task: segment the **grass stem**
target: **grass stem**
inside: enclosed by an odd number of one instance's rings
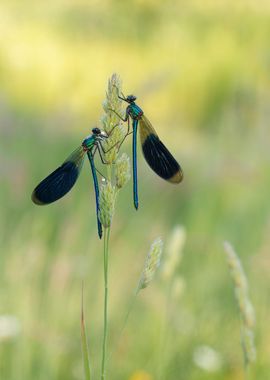
[[[83,285],[82,288],[82,297],[81,316],[81,334],[82,350],[83,356],[84,370],[85,380],[90,380],[91,378],[90,366],[89,355],[89,351],[87,341],[86,331],[85,324],[84,312],[83,293]]]
[[[108,324],[108,257],[109,245],[110,227],[106,228],[105,227],[104,236],[104,289],[104,320],[103,339],[102,354],[101,375],[101,380],[105,380],[106,376],[106,360],[107,346]]]

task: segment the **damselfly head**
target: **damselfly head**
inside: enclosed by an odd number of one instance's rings
[[[98,128],[96,127],[92,129],[92,133],[95,135],[100,135],[101,134],[101,130]]]
[[[129,103],[131,103],[135,102],[136,98],[137,100],[136,96],[132,95],[128,95],[125,100]]]

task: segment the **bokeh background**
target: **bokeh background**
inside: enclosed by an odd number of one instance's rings
[[[93,189],[88,164],[84,168],[77,185],[64,199],[48,207],[37,208],[30,200],[31,191],[39,181],[62,162],[100,120],[108,79],[114,71],[122,77],[124,94],[134,93],[163,140],[184,168],[185,180],[180,186],[172,186],[159,178],[151,171],[138,151],[140,211],[133,210],[131,183],[122,191],[117,203],[111,242],[110,265],[110,328],[109,347],[113,352],[109,365],[109,378],[139,380],[162,379],[243,380],[243,362],[240,341],[240,323],[223,247],[224,239],[232,242],[241,259],[249,280],[251,297],[257,314],[256,334],[257,360],[250,372],[250,379],[268,379],[270,371],[269,319],[270,305],[270,201],[269,105],[270,95],[270,3],[266,0],[209,0],[169,1],[155,0],[60,0],[36,1],[1,0],[0,8],[0,245],[0,380],[83,379],[80,338],[81,282],[85,283],[85,309],[91,359],[97,379],[100,363],[102,324],[102,244],[96,236]],[[166,329],[166,346],[160,346],[165,310],[168,306],[166,287],[158,275],[152,286],[140,294],[120,342],[116,344],[133,291],[136,286],[147,251],[154,238],[162,236],[167,250],[172,230],[179,223],[186,230],[186,239],[181,264],[177,269],[184,285],[180,297],[173,301],[173,311]],[[128,140],[122,149],[130,154],[131,146]],[[201,360],[195,360],[203,347],[211,349],[203,352]],[[218,365],[210,365],[214,355],[218,360]]]

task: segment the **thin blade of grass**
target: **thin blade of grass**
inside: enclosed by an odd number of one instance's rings
[[[89,352],[88,348],[87,337],[86,333],[84,316],[83,291],[83,286],[82,288],[82,297],[81,316],[81,337],[82,351],[84,366],[84,370],[85,380],[91,380],[90,362],[89,357]]]

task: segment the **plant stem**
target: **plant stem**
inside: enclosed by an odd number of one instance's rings
[[[168,340],[169,336],[168,329],[170,325],[170,321],[172,301],[172,278],[169,282],[167,286],[166,293],[166,298],[164,311],[162,324],[161,324],[159,340],[158,348],[158,352],[157,375],[157,379],[159,380],[164,378],[164,374],[166,362],[167,357],[165,353],[167,352],[168,344]]]
[[[119,333],[117,340],[115,344],[115,349],[109,353],[108,358],[109,361],[111,359],[111,357],[117,349],[118,346],[120,342],[124,332],[126,326],[130,315],[134,307],[137,297],[138,292],[136,290],[136,293],[134,293],[129,305],[128,310],[125,317],[123,325]]]
[[[83,294],[83,286],[82,289],[82,301],[81,320],[81,335],[82,349],[84,366],[84,370],[85,380],[90,380],[91,378],[90,365],[89,356],[89,352],[88,348],[86,332],[85,325],[84,313]]]
[[[104,320],[103,341],[102,357],[101,374],[101,380],[105,380],[106,368],[106,356],[107,346],[108,324],[108,251],[109,245],[110,227],[106,228],[105,227],[104,236]]]

